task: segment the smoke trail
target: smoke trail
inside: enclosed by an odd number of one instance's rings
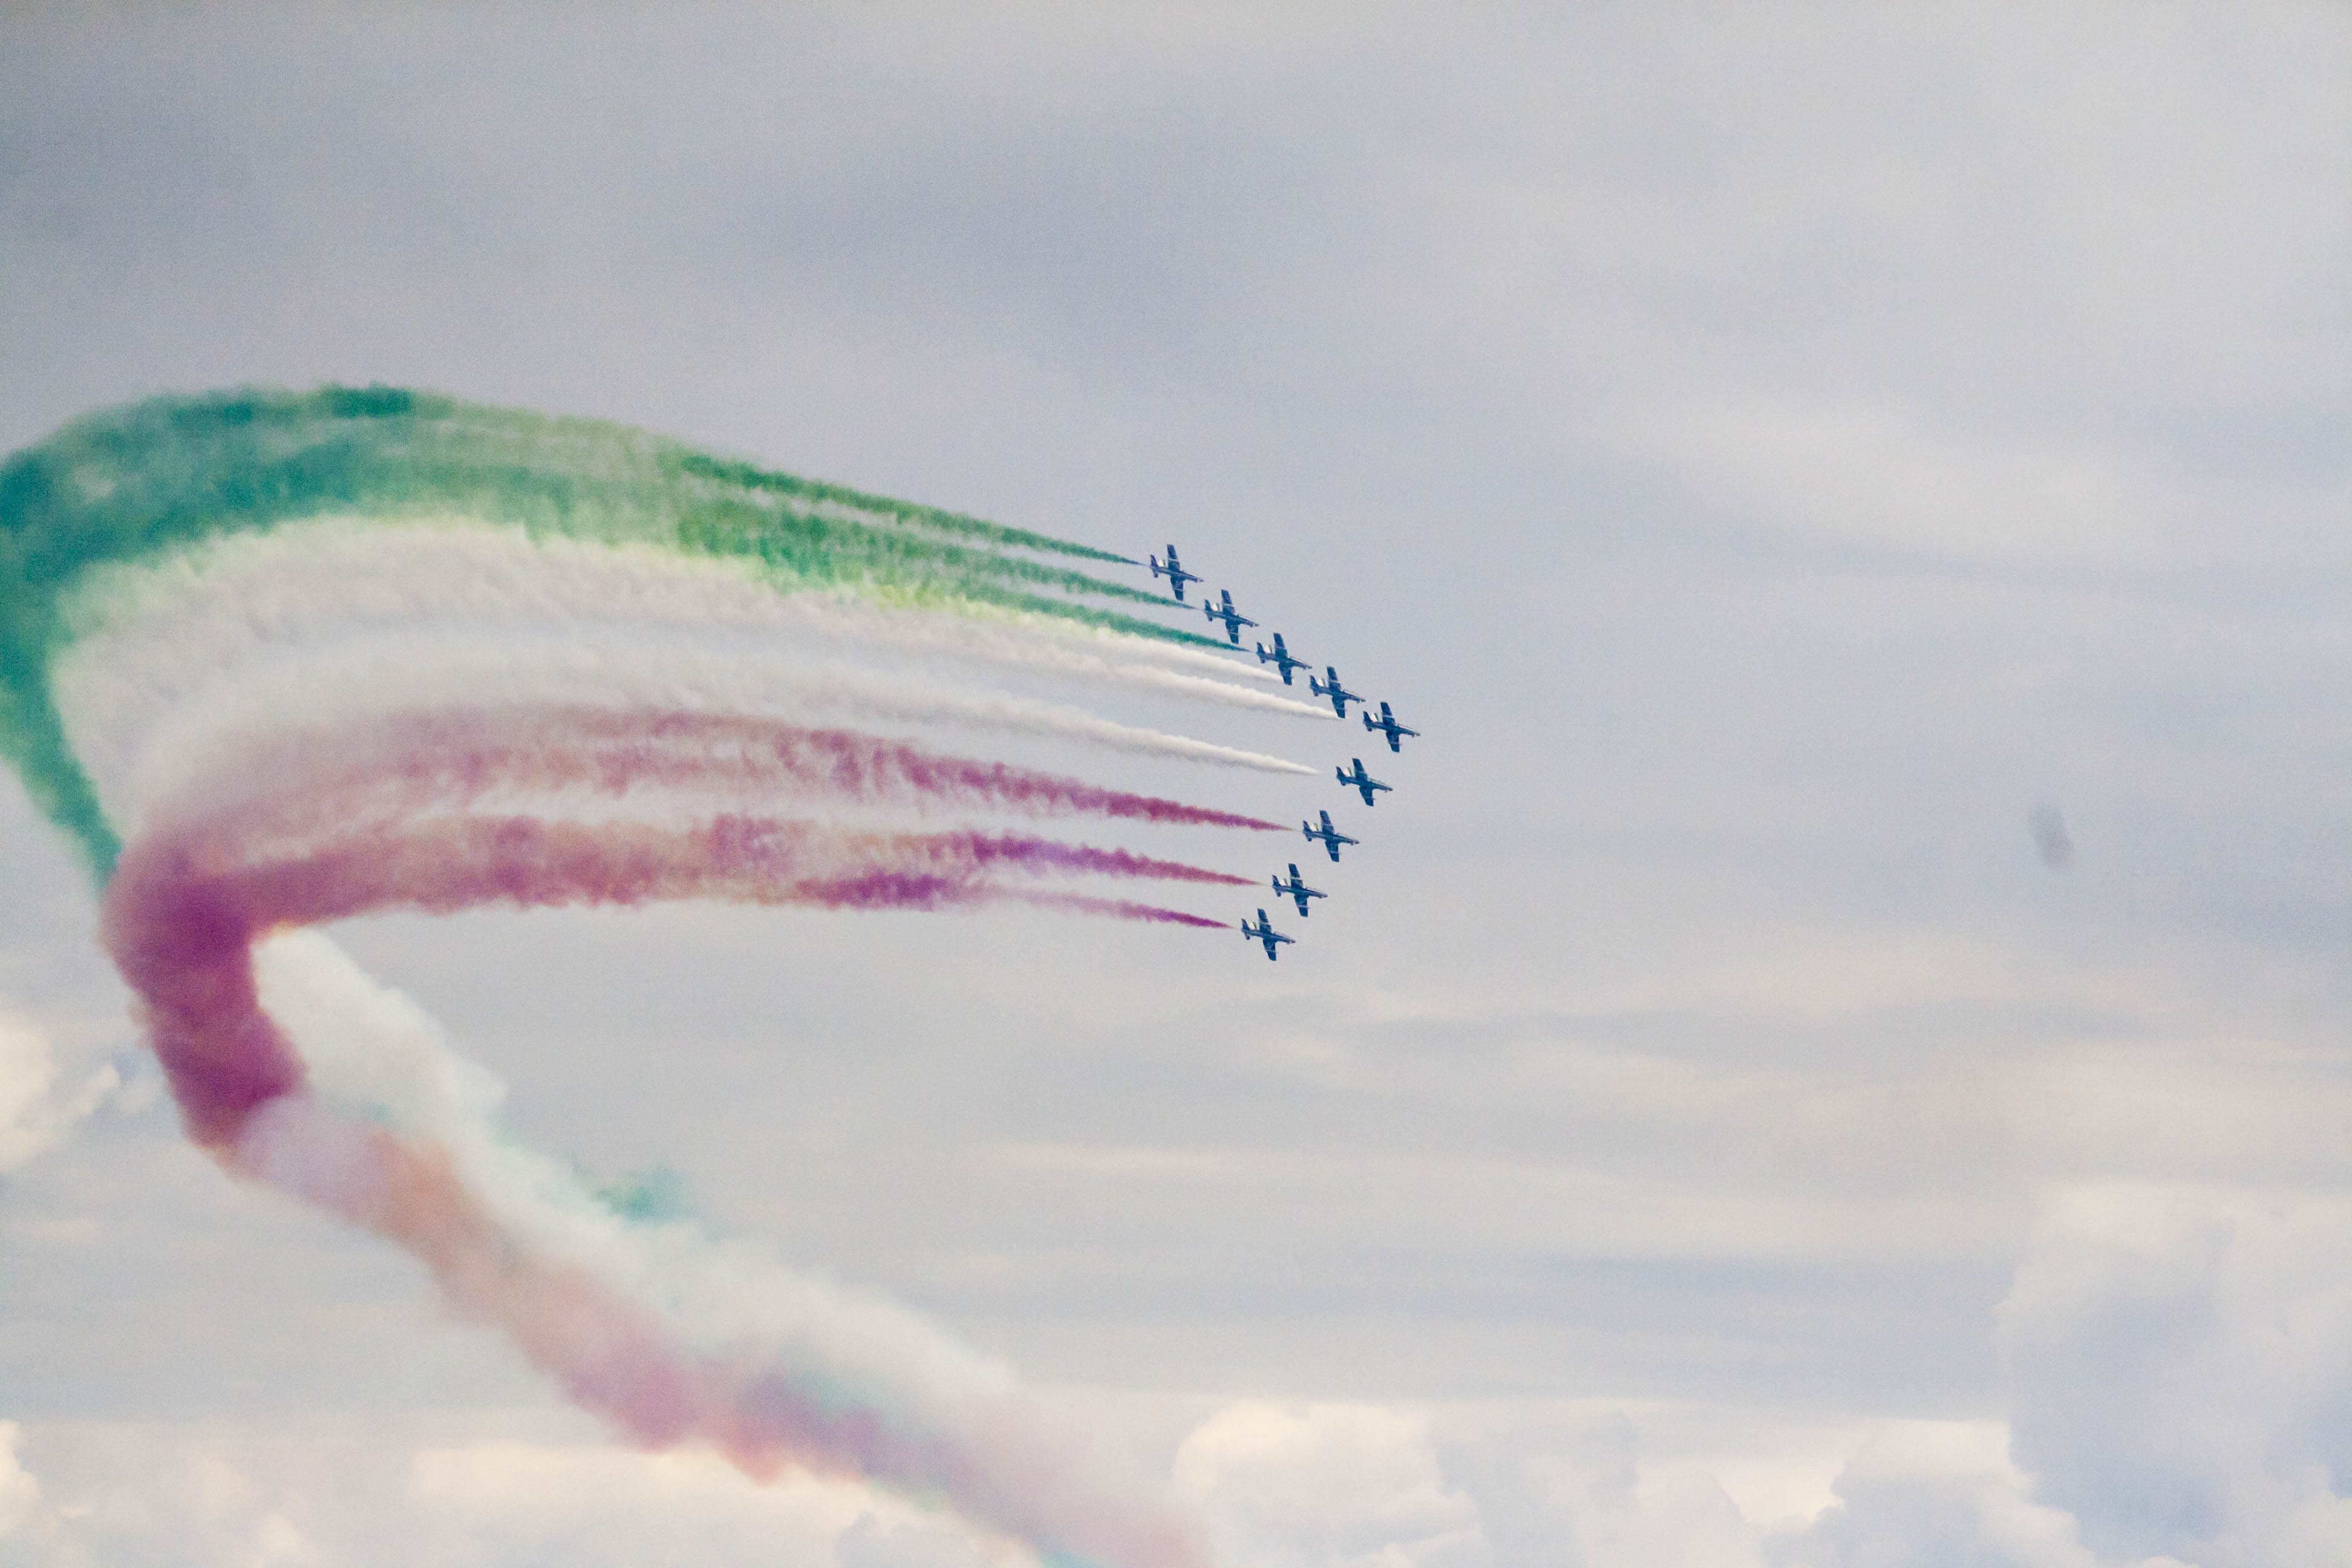
[[[1076,628],[1053,618],[998,612],[949,595],[875,595],[850,588],[783,594],[735,563],[685,557],[643,545],[616,547],[454,519],[389,526],[345,516],[206,542],[156,559],[100,568],[60,602],[59,617],[75,638],[88,642],[131,622],[150,664],[131,685],[153,693],[177,663],[215,669],[273,650],[388,626],[443,620],[497,626],[617,625],[742,631],[1023,668],[1165,694],[1328,721],[1328,709],[1231,681],[1263,675],[1256,667],[1185,649]]]
[[[212,815],[259,792],[275,832],[298,833],[436,809],[469,809],[491,794],[522,792],[543,796],[580,791],[614,799],[645,788],[692,792],[697,797],[772,798],[782,792],[871,805],[1000,811],[1035,816],[1085,815],[1159,824],[1287,832],[1289,825],[1104,787],[1000,763],[941,755],[904,742],[731,715],[562,708],[461,710],[399,715],[372,726],[284,731],[227,756],[215,774],[183,779],[163,816]]]
[[[1122,556],[957,514],[755,468],[614,426],[477,406],[400,388],[323,388],[309,395],[260,390],[162,399],[86,416],[0,465],[0,745],[39,808],[75,839],[101,882],[121,841],[68,733],[52,689],[52,660],[75,640],[59,601],[96,570],[236,533],[261,533],[321,516],[488,520],[541,535],[737,561],[781,589],[829,585],[1017,612],[1188,647],[1216,647],[1205,636],[1087,605],[1088,597],[1160,605],[1158,595],[1013,553],[1019,551],[1114,561]]]
[[[577,823],[520,816],[445,817],[357,827],[324,847],[281,858],[267,858],[279,843],[268,808],[211,823],[202,839],[159,834],[140,843],[171,858],[173,875],[204,908],[255,929],[318,923],[391,909],[445,914],[487,905],[541,908],[583,904],[627,906],[697,898],[756,904],[827,902],[823,888],[887,885],[872,879],[898,879],[913,907],[929,907],[994,889],[979,886],[990,873],[1095,875],[1248,887],[1255,879],[1150,857],[1018,835],[992,835],[965,830],[923,835],[855,832],[803,821],[729,814],[682,829],[642,823]]]
[[[1201,1560],[1185,1525],[1147,1498],[1106,1487],[1003,1378],[976,1377],[967,1357],[887,1319],[881,1354],[835,1342],[873,1336],[871,1315],[801,1291],[802,1335],[698,1352],[613,1279],[613,1225],[581,1238],[577,1215],[550,1214],[528,1184],[506,1197],[543,1222],[520,1228],[493,1212],[458,1167],[467,1152],[339,1116],[310,1093],[304,1060],[261,1005],[253,943],[269,931],[390,907],[444,911],[491,903],[538,907],[693,897],[924,908],[1003,893],[984,879],[999,868],[1225,879],[1198,868],[1016,837],[845,834],[800,824],[728,818],[683,832],[502,819],[452,819],[372,831],[299,859],[250,861],[247,833],[230,823],[140,839],[122,858],[104,901],[102,935],[134,991],[191,1136],[233,1168],[271,1182],[415,1250],[461,1309],[497,1322],[577,1400],[649,1444],[707,1440],[755,1477],[791,1462],[947,1495],[969,1518],[1053,1553],[1150,1568],[1183,1568]],[[1087,900],[1094,911],[1184,921],[1181,912]]]
[[[341,725],[401,712],[474,706],[593,706],[759,715],[797,722],[837,716],[913,724],[944,724],[1003,734],[1074,742],[1114,752],[1191,761],[1258,773],[1314,776],[1317,771],[1288,760],[1108,721],[1065,704],[788,656],[741,637],[615,633],[584,645],[576,637],[527,633],[492,634],[459,625],[382,632],[264,659],[210,678],[195,675],[187,696],[154,713],[131,700],[110,706],[111,684],[84,679],[79,667],[62,668],[58,683],[86,754],[104,762],[96,768],[108,810],[135,829],[144,810],[188,776],[217,773],[223,757],[285,727],[289,713],[329,713]]]
[[[1114,552],[703,454],[643,433],[383,388],[170,398],[86,417],[0,466],[0,745],[45,814],[76,840],[103,895],[103,940],[138,998],[190,1135],[235,1173],[271,1182],[415,1250],[460,1310],[499,1324],[580,1402],[646,1443],[709,1442],[754,1477],[793,1464],[854,1474],[936,1501],[1036,1550],[1049,1567],[1200,1568],[1197,1535],[1150,1488],[1109,1474],[993,1363],[898,1308],[792,1276],[692,1226],[630,1226],[497,1127],[498,1088],[411,1005],[367,981],[309,926],[373,911],[637,905],[682,898],[840,910],[947,910],[1013,903],[1100,918],[1216,929],[1223,922],[1084,886],[1079,878],[1230,888],[1246,879],[1180,861],[976,826],[912,832],[904,819],[946,811],[1280,830],[1284,825],[919,745],[873,728],[941,727],[1267,774],[1318,774],[1287,759],[1107,719],[1076,698],[1134,694],[1325,720],[1215,639],[1131,614],[1159,595],[1076,569]],[[1058,682],[1067,704],[1002,689],[1004,676]],[[635,816],[574,821],[583,800],[625,801]]]
[[[223,984],[250,991],[249,979],[223,981],[222,964],[244,965],[248,946],[261,933],[394,909],[445,914],[493,904],[515,908],[618,905],[699,898],[756,904],[929,909],[1023,895],[985,880],[991,872],[1097,874],[1245,886],[1249,879],[1150,858],[1018,836],[857,834],[809,823],[728,816],[682,830],[641,824],[575,824],[520,816],[446,818],[360,828],[321,847],[274,858],[267,808],[137,840],[109,887],[102,928],[110,952],[145,1004],[159,1058],[198,1142],[219,1144],[260,1101],[297,1088],[300,1074],[289,1047],[221,1037],[214,1023],[173,1024],[203,1009]],[[1165,920],[1179,914],[1136,905],[1130,918]],[[1066,904],[1096,912],[1123,912],[1128,906]]]

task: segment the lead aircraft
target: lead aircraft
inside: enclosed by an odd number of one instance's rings
[[[1239,647],[1239,631],[1242,626],[1256,626],[1258,623],[1241,616],[1235,608],[1229,590],[1220,590],[1222,607],[1203,604],[1204,614],[1210,621],[1223,623],[1232,646]]]
[[[1359,790],[1368,808],[1375,804],[1375,792],[1390,792],[1393,787],[1370,776],[1366,772],[1360,758],[1352,758],[1353,770],[1334,770],[1339,783]]]
[[[1277,666],[1283,683],[1287,686],[1292,684],[1292,673],[1296,668],[1307,667],[1308,662],[1293,656],[1286,647],[1282,635],[1276,632],[1274,636],[1274,649],[1270,654],[1263,644],[1256,644],[1256,654],[1261,664],[1273,663]]]
[[[1308,900],[1328,897],[1324,892],[1305,886],[1297,863],[1288,863],[1289,880],[1286,882],[1279,875],[1272,879],[1272,887],[1278,896],[1289,897],[1293,900],[1302,919],[1308,917]]]
[[[1359,845],[1360,841],[1338,832],[1333,825],[1328,810],[1319,812],[1320,823],[1319,829],[1302,821],[1302,830],[1307,839],[1323,843],[1331,860],[1336,863],[1340,859],[1340,845]]]
[[[1265,909],[1261,907],[1257,912],[1257,923],[1254,928],[1246,916],[1242,923],[1241,930],[1245,938],[1262,942],[1269,962],[1276,960],[1278,945],[1294,943],[1296,939],[1279,933],[1271,925]]]
[[[1181,566],[1176,547],[1171,543],[1167,546],[1167,559],[1164,567],[1157,556],[1150,557],[1151,574],[1155,579],[1163,575],[1170,579],[1174,598],[1180,603],[1184,602],[1184,587],[1187,583],[1202,581],[1199,574],[1191,574]]]
[[[1400,736],[1419,736],[1420,732],[1403,726],[1396,721],[1392,714],[1390,703],[1384,700],[1380,705],[1381,719],[1376,723],[1369,713],[1362,715],[1363,725],[1370,731],[1384,733],[1392,752],[1401,752]]]
[[[1345,689],[1332,666],[1327,666],[1328,682],[1318,680],[1310,674],[1310,689],[1314,694],[1329,698],[1338,717],[1344,720],[1347,715],[1347,703],[1350,701],[1361,703],[1365,701],[1364,698]]]

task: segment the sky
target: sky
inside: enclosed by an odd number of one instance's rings
[[[799,1267],[904,1302],[1091,1419],[1206,1520],[1230,1568],[1861,1568],[1895,1563],[2084,1568],[2324,1564],[2352,1558],[2351,835],[2342,805],[2352,656],[2352,17],[2333,5],[974,6],[855,4],[783,7],[6,6],[0,32],[0,451],[89,410],[169,390],[382,382],[600,419],[1139,555],[1166,544],[1426,731],[1367,821],[1361,869],[1273,967],[1226,938],[1020,913],[945,916],[710,909],[365,918],[333,934],[507,1081],[518,1133],[602,1176],[657,1170],[711,1226]],[[103,951],[87,881],[12,779],[0,785],[0,1564],[479,1563],[693,1563],[934,1568],[1006,1561],[947,1514],[838,1479],[751,1483],[706,1452],[643,1453],[580,1413],[394,1249],[224,1173],[188,1145]]]

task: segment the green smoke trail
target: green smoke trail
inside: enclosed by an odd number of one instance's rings
[[[16,765],[38,808],[78,841],[97,880],[110,875],[120,843],[70,746],[48,689],[49,664],[71,636],[59,616],[60,598],[85,571],[228,534],[344,512],[377,521],[467,514],[543,535],[647,545],[752,563],[780,588],[847,586],[906,603],[986,605],[1176,643],[1218,647],[1216,641],[1083,600],[1165,604],[1158,595],[1032,556],[1124,563],[1126,557],[1041,534],[722,458],[624,426],[471,405],[447,396],[397,388],[327,387],[305,394],[266,389],[164,397],[85,416],[0,464],[0,753]]]

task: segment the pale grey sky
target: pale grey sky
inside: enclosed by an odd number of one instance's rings
[[[346,942],[511,1080],[518,1129],[602,1173],[667,1164],[719,1225],[918,1306],[1045,1382],[1082,1389],[1216,1514],[1236,1563],[1519,1568],[1577,1563],[2326,1563],[2352,1552],[2352,1159],[2347,1156],[2352,632],[2352,22],[2335,5],[2236,6],[1055,7],[10,9],[0,28],[0,450],[94,406],[172,388],[379,380],[637,424],[787,468],[1129,550],[1169,541],[1421,725],[1359,877],[1273,971],[1229,943],[1056,921],[713,912],[362,921]],[[763,1500],[698,1471],[665,1494],[482,1333],[448,1324],[408,1261],[224,1177],[178,1142],[63,852],[11,787],[0,808],[0,1000],[54,1051],[53,1104],[111,1059],[131,1083],[0,1188],[0,1417],[22,1428],[0,1473],[0,1563],[376,1562],[402,1531],[449,1563],[636,1561],[692,1512],[707,1563],[947,1563],[968,1547],[843,1500]],[[2044,865],[2031,814],[2063,810],[2074,858]]]

